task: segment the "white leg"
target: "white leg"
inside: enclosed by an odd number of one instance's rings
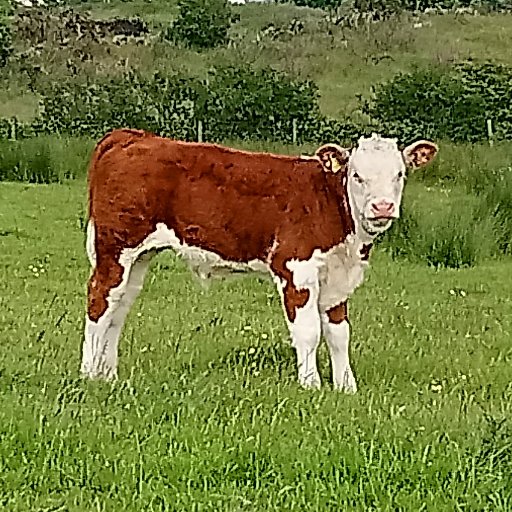
[[[357,385],[350,365],[349,352],[350,327],[348,321],[344,320],[340,323],[332,323],[325,312],[322,316],[322,328],[324,336],[327,342],[331,358],[334,388],[342,390],[348,393],[355,393],[357,390]]]
[[[310,297],[307,303],[302,308],[297,308],[295,320],[289,324],[292,340],[292,344],[296,350],[298,367],[298,378],[301,385],[307,388],[320,388],[321,382],[317,367],[317,349],[320,341],[321,331],[320,317],[317,304],[316,298]]]
[[[132,305],[142,288],[146,272],[149,266],[150,255],[144,255],[129,268],[125,269],[123,281],[118,287],[110,291],[108,299],[108,308],[96,323],[87,316],[85,326],[85,339],[83,347],[83,352],[81,370],[82,375],[89,378],[98,378],[115,379],[117,375],[118,345],[121,332],[127,315]]]
[[[292,340],[292,346],[296,349],[298,368],[298,381],[304,388],[320,388],[321,382],[317,367],[317,350],[321,336],[321,323],[318,305],[319,291],[318,270],[320,263],[314,256],[311,260],[286,262],[290,278],[278,280],[281,284],[280,291]]]

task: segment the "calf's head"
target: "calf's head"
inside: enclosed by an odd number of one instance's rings
[[[432,161],[438,152],[438,146],[431,141],[421,140],[411,144],[401,151],[397,145],[397,139],[383,138],[375,134],[368,138],[360,137],[357,146],[353,148],[348,159],[347,170],[347,190],[353,217],[357,227],[363,230],[367,235],[374,236],[385,231],[390,227],[393,220],[399,217],[400,207],[407,169],[422,167]]]

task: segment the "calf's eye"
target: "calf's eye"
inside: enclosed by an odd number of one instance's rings
[[[402,179],[404,176],[404,172],[402,171],[401,170],[398,174],[397,179]]]

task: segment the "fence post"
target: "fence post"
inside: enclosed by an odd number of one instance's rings
[[[203,142],[203,127],[202,122],[203,121],[199,120],[197,122],[197,138],[198,142]]]
[[[17,120],[16,118],[12,118],[11,120],[10,118],[10,139],[14,141],[18,140],[17,139]]]
[[[294,118],[292,120],[292,140],[293,144],[296,144],[297,142],[297,120],[298,119]]]
[[[489,144],[492,148],[493,144],[493,136],[492,121],[491,119],[487,119],[486,123],[487,125],[487,132],[488,136]]]

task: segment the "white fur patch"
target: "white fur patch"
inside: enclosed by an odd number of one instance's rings
[[[319,303],[321,310],[325,311],[347,300],[362,283],[364,279],[364,272],[368,265],[368,261],[362,261],[360,254],[360,250],[362,243],[359,239],[353,235],[349,235],[344,243],[337,245],[325,254],[325,265],[320,268],[320,294]]]
[[[317,248],[313,253],[312,257],[308,260],[301,260],[291,259],[286,262],[286,266],[293,274],[293,284],[298,289],[307,288],[318,283],[319,269],[325,265],[325,255]]]
[[[110,290],[107,300],[108,308],[96,323],[86,316],[85,325],[85,338],[83,346],[81,371],[82,375],[91,378],[99,377],[112,379],[117,376],[118,342],[127,315],[132,305],[142,288],[145,275],[151,259],[142,257],[137,262],[124,265],[123,277],[119,286]]]
[[[299,289],[307,289],[309,293],[308,300],[304,306],[296,309],[294,322],[290,322],[286,316],[292,340],[292,346],[296,349],[298,368],[298,379],[302,386],[315,388],[320,387],[321,382],[317,367],[317,350],[321,335],[321,322],[318,307],[319,285],[318,277],[319,269],[323,264],[324,258],[320,251],[316,249],[311,259],[303,261],[295,260],[288,261],[286,265],[292,273],[294,286]]]
[[[216,253],[183,243],[179,239],[176,235],[174,230],[168,228],[164,223],[158,223],[156,231],[152,232],[138,247],[123,250],[120,261],[123,266],[138,259],[141,254],[151,250],[167,248],[174,250],[189,266],[197,275],[203,279],[218,277],[225,277],[230,274],[237,272],[245,272],[250,271],[268,273],[269,269],[268,263],[257,260],[252,260],[246,263],[243,263],[225,260]]]
[[[322,330],[328,346],[331,358],[333,378],[333,384],[336,389],[345,391],[348,393],[355,393],[357,390],[357,385],[350,365],[349,354],[350,326],[346,320],[337,325],[329,322],[327,315],[322,315]]]
[[[86,251],[90,264],[94,268],[96,265],[96,261],[95,238],[95,227],[92,219],[89,219],[87,226],[86,241]]]

